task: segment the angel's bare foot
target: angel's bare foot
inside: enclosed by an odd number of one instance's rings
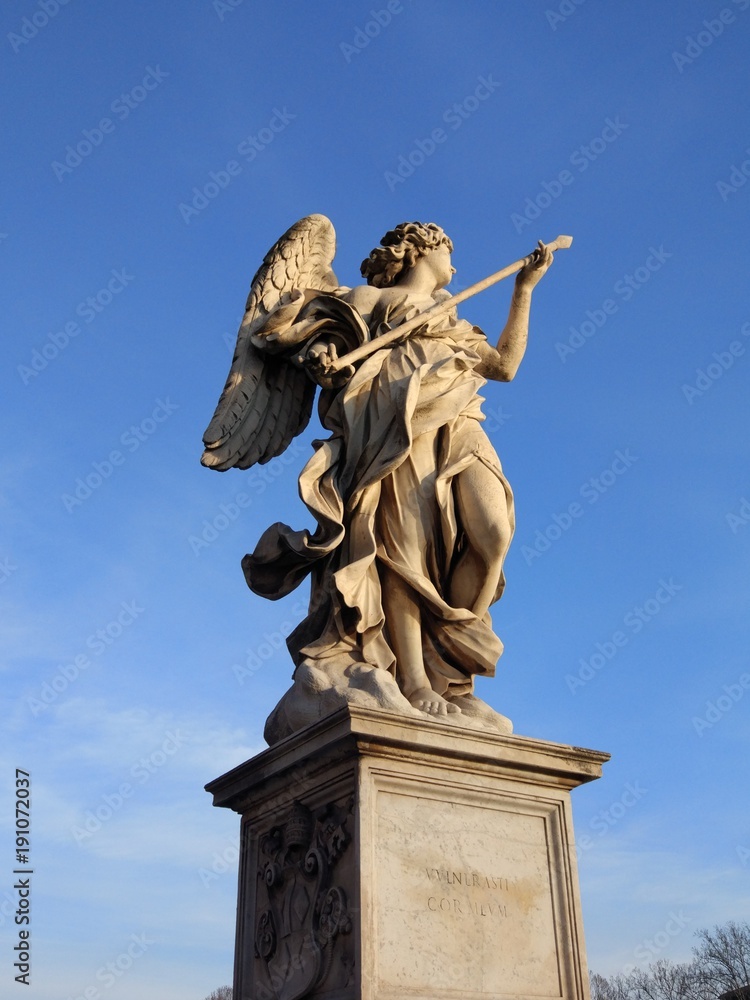
[[[513,725],[511,720],[495,710],[485,702],[470,692],[452,699],[452,707],[458,707],[465,716],[478,719],[490,725],[501,733],[508,735],[513,732]]]
[[[450,714],[460,713],[460,708],[456,705],[450,703],[430,687],[422,687],[417,689],[408,696],[408,700],[412,706],[429,715],[436,715],[440,716]]]

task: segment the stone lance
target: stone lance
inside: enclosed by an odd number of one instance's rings
[[[334,361],[326,367],[326,374],[335,373],[386,346],[401,340],[433,318],[446,314],[464,301],[518,271],[536,258],[537,250],[518,260],[499,271],[479,281],[453,296],[424,311],[414,318],[379,336],[363,344]],[[573,238],[567,235],[559,235],[555,240],[546,245],[552,252],[572,246]]]

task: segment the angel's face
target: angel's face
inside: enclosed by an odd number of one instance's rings
[[[429,252],[423,259],[436,281],[436,289],[442,288],[448,285],[452,277],[456,270],[451,264],[451,253],[446,244],[444,244]]]

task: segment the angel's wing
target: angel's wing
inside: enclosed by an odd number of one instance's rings
[[[238,337],[231,369],[213,417],[203,437],[205,448],[201,461],[204,466],[221,471],[234,467],[245,469],[257,463],[263,464],[284,451],[292,439],[306,427],[310,417],[316,386],[303,369],[296,367],[283,357],[258,350],[251,341],[252,335],[262,327],[267,317],[280,303],[282,297],[293,289],[331,291],[339,286],[331,267],[335,251],[335,231],[329,219],[317,213],[299,220],[270,249],[253,279]]]

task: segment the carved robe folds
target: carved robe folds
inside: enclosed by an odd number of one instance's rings
[[[481,426],[480,390],[485,380],[474,371],[480,360],[474,348],[484,336],[469,324],[449,316],[434,321],[399,345],[372,354],[343,386],[323,391],[320,406],[321,421],[332,436],[315,444],[317,449],[300,476],[300,494],[318,524],[313,534],[278,523],[268,529],[242,565],[250,588],[270,599],[290,592],[310,572],[312,577],[310,613],[288,639],[294,662],[335,672],[363,663],[394,673],[395,665],[381,593],[380,567],[387,566],[405,581],[421,605],[424,662],[434,691],[456,695],[471,692],[475,675],[492,676],[503,645],[493,632],[488,614],[482,621],[466,609],[452,607],[447,598],[453,561],[467,544],[452,491],[453,478],[473,462],[483,462],[503,484],[509,517],[513,524],[513,496],[493,448]],[[304,307],[293,325],[274,324],[274,342],[288,346],[326,337],[336,339],[344,351],[412,317],[412,309],[401,307],[373,318],[370,331],[347,304],[339,301],[326,321],[326,303],[338,302],[333,296],[323,296]]]

